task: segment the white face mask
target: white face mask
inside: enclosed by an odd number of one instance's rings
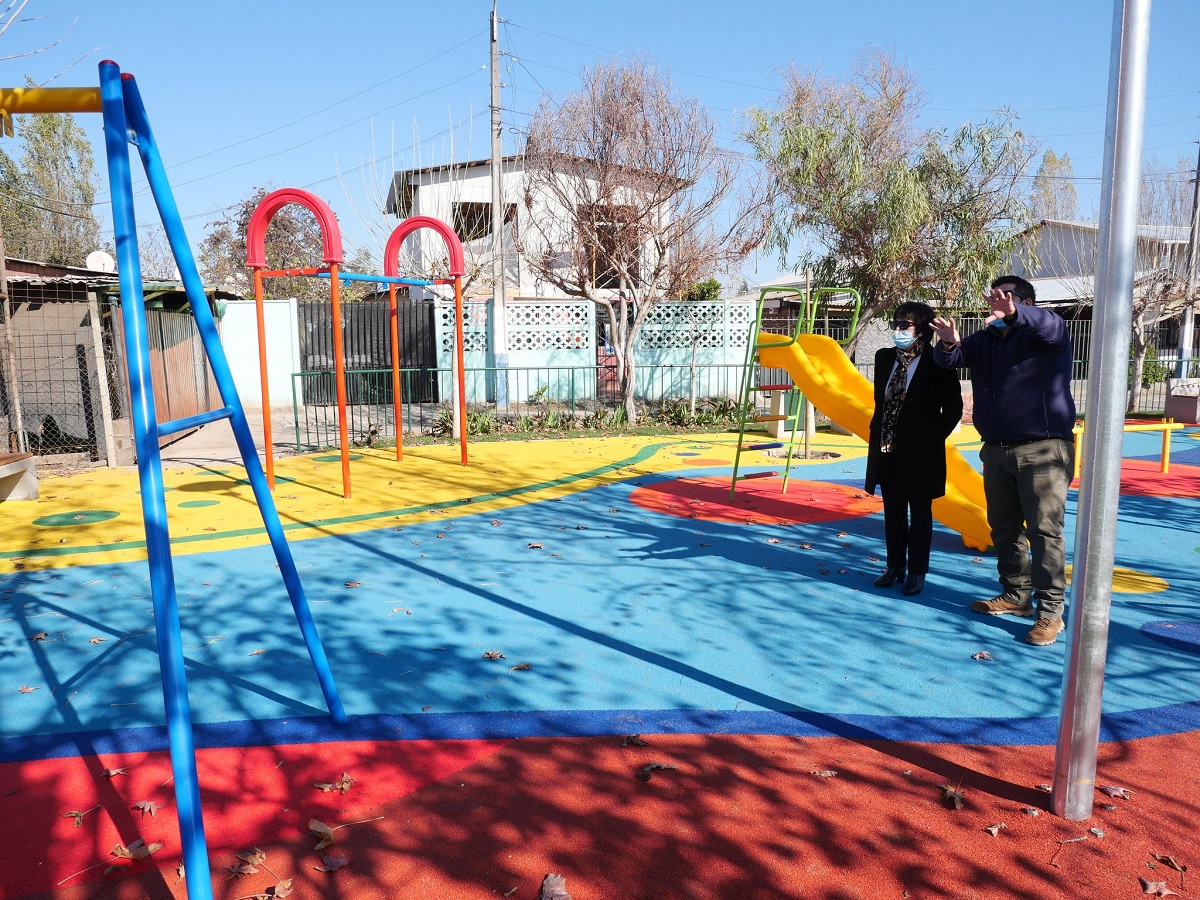
[[[907,349],[915,342],[916,338],[914,331],[907,330],[903,331],[897,329],[892,334],[893,340],[896,347],[901,350]]]

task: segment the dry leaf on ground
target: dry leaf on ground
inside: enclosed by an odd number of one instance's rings
[[[572,900],[571,895],[567,892],[565,884],[565,876],[557,874],[547,874],[542,883],[537,900]]]
[[[1131,799],[1132,791],[1121,787],[1111,786],[1102,786],[1098,789],[1108,796],[1121,799]]]
[[[266,854],[258,848],[253,848],[252,850],[238,855],[236,857],[249,865],[254,866],[262,865],[266,860]]]
[[[960,790],[949,785],[939,785],[943,792],[942,801],[948,807],[957,810],[963,809],[965,801],[963,793]]]
[[[1000,830],[1008,828],[1004,822],[1000,822],[982,829],[993,836],[997,836]]]
[[[518,671],[526,671],[531,670],[532,666],[528,663],[521,663],[516,665],[515,665],[508,670],[509,672]]]
[[[838,773],[836,770],[824,769],[819,769],[817,770],[810,770],[810,774],[820,777],[827,778],[837,777]]]
[[[347,857],[342,853],[331,855],[323,855],[322,858],[323,865],[314,867],[317,871],[334,872],[347,865],[348,861]]]
[[[314,849],[319,850],[323,849],[334,842],[333,829],[313,817],[308,824],[308,829],[318,835],[321,839]]]
[[[124,859],[145,859],[162,847],[162,843],[157,842],[147,845],[142,838],[133,841],[127,846],[119,845],[111,851],[111,855]]]
[[[148,812],[153,819],[160,805],[150,801],[138,801],[130,807],[141,812],[143,818]]]
[[[497,660],[506,658],[502,652],[495,650],[484,651],[482,658],[488,660]]]
[[[641,738],[640,734],[632,734],[621,737],[621,746],[624,747],[630,745],[643,746],[647,746],[649,743]]]
[[[1166,882],[1158,881],[1152,881],[1140,876],[1139,881],[1145,894],[1161,897],[1178,894],[1167,886]]]
[[[349,789],[355,782],[354,778],[343,772],[341,778],[331,783],[314,782],[314,786],[320,789],[324,792],[333,792],[337,791],[343,794],[348,793]]]
[[[536,542],[532,542],[527,545],[527,549],[543,549],[543,544]]]
[[[654,762],[645,766],[637,773],[636,777],[640,780],[646,782],[651,780],[653,771],[657,770],[676,769],[677,767],[673,765]]]
[[[989,651],[983,650],[971,655],[972,659],[980,661],[993,661],[993,658]]]
[[[28,694],[40,689],[42,687],[35,687],[24,685],[18,691],[23,694]]]
[[[110,779],[119,775],[127,775],[127,767],[120,767],[122,768],[104,769],[101,773],[101,777],[105,779]]]
[[[1185,865],[1179,864],[1172,856],[1163,854],[1151,853],[1154,859],[1181,873],[1185,873],[1189,868]]]

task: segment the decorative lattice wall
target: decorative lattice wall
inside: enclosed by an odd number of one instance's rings
[[[594,305],[586,301],[563,300],[546,302],[513,301],[506,304],[507,328],[506,348],[509,352],[536,351],[592,350],[594,341]]]

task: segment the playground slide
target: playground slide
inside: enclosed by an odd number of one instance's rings
[[[869,440],[869,425],[874,411],[873,386],[855,367],[836,341],[822,335],[800,335],[794,343],[786,336],[762,332],[759,336],[759,360],[764,367],[785,369],[797,386],[817,409],[864,440]],[[945,446],[947,469],[946,495],[933,502],[933,513],[941,523],[962,534],[965,546],[983,551],[991,544],[981,475],[971,466],[953,444],[947,440]]]

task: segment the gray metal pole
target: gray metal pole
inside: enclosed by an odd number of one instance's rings
[[[1198,254],[1200,242],[1200,154],[1198,154],[1197,166],[1194,181],[1194,190],[1190,233],[1185,266],[1186,294],[1187,301],[1182,315],[1179,354],[1180,358],[1176,375],[1181,378],[1189,377],[1190,359],[1192,355],[1195,308],[1191,300],[1197,288],[1198,280]]]
[[[498,37],[498,10],[494,0],[491,22],[490,60],[491,64],[491,186],[493,317],[493,357],[497,368],[496,403],[499,408],[507,407],[507,334],[505,272],[503,179],[502,164],[502,129]]]
[[[1109,622],[1132,311],[1131,306],[1136,257],[1136,239],[1151,0],[1115,0],[1114,9],[1095,300],[1083,451],[1083,469],[1076,533],[1067,662],[1063,680],[1063,704],[1058,734],[1052,795],[1053,812],[1070,820],[1087,819],[1092,813]]]

